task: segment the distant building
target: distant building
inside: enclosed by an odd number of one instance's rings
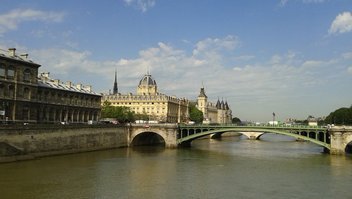
[[[0,51],[0,120],[3,122],[12,122],[16,123],[20,122],[33,123],[53,123],[60,122],[79,123],[86,122],[90,120],[98,120],[100,116],[100,105],[101,97],[98,93],[93,92],[91,86],[84,86],[80,84],[74,85],[70,82],[63,83],[58,80],[51,79],[48,73],[42,73],[38,78],[38,69],[40,65],[28,59],[28,54],[16,55],[16,48],[10,48],[7,52]]]
[[[208,102],[208,98],[206,94],[205,95],[205,90],[203,86],[200,90],[200,94],[198,95],[196,108],[197,107],[201,112],[202,110],[204,119],[203,123],[217,123],[222,124],[231,123],[232,121],[232,111],[229,107],[228,103],[223,101],[223,100],[220,102],[219,98],[216,104],[215,104],[211,102]]]
[[[318,119],[317,119],[313,117],[312,118],[308,118],[308,126],[318,126]]]
[[[188,111],[189,101],[184,98],[178,98],[171,96],[166,95],[158,92],[157,84],[150,74],[148,73],[141,78],[138,85],[136,94],[129,93],[127,94],[122,94],[115,92],[117,89],[116,76],[115,72],[115,80],[112,94],[107,94],[103,95],[102,100],[102,104],[106,101],[110,102],[112,106],[122,106],[130,108],[130,110],[137,114],[143,114],[148,115],[150,121],[161,122],[166,122],[175,123],[186,122],[188,119]]]

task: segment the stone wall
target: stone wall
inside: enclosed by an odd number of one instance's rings
[[[352,127],[350,126],[333,126],[335,127],[331,127],[329,130],[331,137],[331,148],[330,153],[333,154],[339,155],[341,154],[345,154],[345,153],[347,149],[347,145],[351,143],[352,141]]]
[[[127,145],[128,127],[106,126],[93,126],[84,125],[80,126],[48,126],[44,127],[34,126],[30,127],[0,128],[0,162],[15,161],[21,159],[29,159],[37,157],[72,153],[83,152],[107,149],[122,147],[126,147]]]

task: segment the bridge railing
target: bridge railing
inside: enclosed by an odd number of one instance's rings
[[[259,125],[253,124],[237,125],[239,124],[190,124],[192,125],[186,124],[179,124],[179,127],[219,127],[252,127],[261,128],[259,127],[268,128],[294,128],[313,129],[327,129],[327,127],[325,126],[318,126],[300,125],[295,125],[281,124],[277,125],[263,124]]]

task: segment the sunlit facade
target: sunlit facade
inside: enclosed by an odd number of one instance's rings
[[[84,86],[80,84],[75,85],[70,82],[63,83],[59,80],[50,79],[49,73],[43,73],[38,76],[38,69],[40,65],[28,59],[28,54],[16,55],[16,48],[11,48],[7,51],[0,51],[0,119],[2,123],[56,123],[60,122],[79,123],[86,122],[89,120],[99,120],[101,107],[100,108],[101,95],[93,92],[91,86]]]
[[[108,94],[103,95],[102,100],[102,104],[106,101],[110,102],[112,106],[121,106],[128,107],[132,111],[137,114],[143,114],[148,115],[150,121],[162,122],[177,123],[186,122],[188,119],[188,109],[189,101],[184,98],[179,98],[171,96],[166,95],[158,92],[158,88],[156,82],[149,73],[142,77],[138,84],[136,94],[129,93],[127,94],[116,93]],[[115,77],[114,85],[117,85]]]
[[[217,123],[222,124],[231,123],[232,121],[232,111],[229,107],[228,103],[218,99],[217,103],[216,104],[208,101],[208,97],[205,93],[205,91],[204,87],[200,89],[200,94],[198,95],[197,102],[197,108],[204,113],[203,114],[204,119],[203,123]]]

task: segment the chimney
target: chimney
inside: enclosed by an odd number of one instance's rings
[[[80,90],[82,89],[82,84],[77,84],[76,87],[79,91]]]
[[[28,59],[28,53],[24,54],[22,54],[19,56],[26,58],[24,59]]]
[[[88,92],[91,92],[92,90],[92,86],[90,85],[86,85],[85,88]]]
[[[72,82],[71,81],[67,81],[66,84],[67,87],[71,88],[72,86]]]
[[[16,54],[15,55],[16,48],[9,48],[8,50],[9,56],[15,56]]]
[[[40,74],[42,75],[40,76],[44,77],[49,78],[50,73],[48,72],[44,72]]]
[[[54,82],[55,85],[59,86],[60,82],[60,80],[59,79],[55,79]]]

